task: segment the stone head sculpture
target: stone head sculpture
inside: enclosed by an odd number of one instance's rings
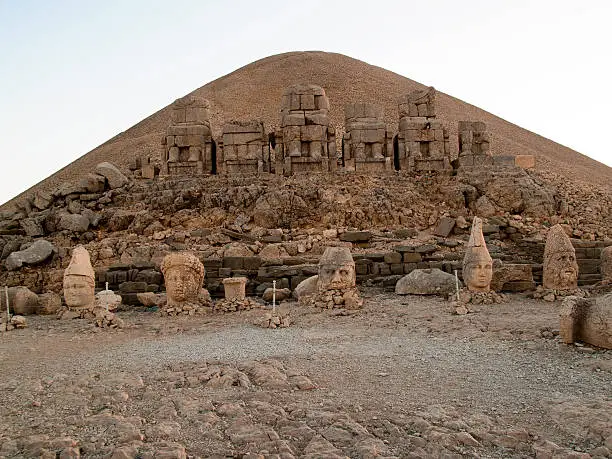
[[[487,249],[482,230],[482,221],[479,217],[474,217],[470,236],[463,263],[463,278],[465,283],[470,291],[479,292],[489,292],[493,273],[492,266],[492,259]]]
[[[318,291],[323,291],[333,289],[347,289],[355,287],[356,281],[355,263],[349,249],[344,247],[327,247],[319,262],[319,270],[317,287]]]
[[[73,308],[93,307],[95,299],[95,274],[90,259],[89,253],[83,246],[79,245],[73,249],[71,260],[69,265],[64,272],[63,283],[64,295],[67,306]]]
[[[555,225],[549,231],[547,238],[544,252],[543,271],[543,284],[545,288],[557,290],[577,290],[578,267],[576,259],[575,250],[569,238],[560,225]]]
[[[169,305],[191,302],[196,302],[202,286],[205,272],[204,266],[194,254],[187,252],[177,252],[168,254],[163,260],[161,264],[161,270],[164,276],[167,294],[167,300]]]

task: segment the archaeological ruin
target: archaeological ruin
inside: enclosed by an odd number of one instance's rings
[[[605,458],[611,456],[610,345],[612,274],[612,199],[606,173],[578,154],[450,96],[377,68],[364,72],[326,62],[316,74],[306,52],[307,67],[299,76],[291,73],[296,61],[282,54],[268,70],[251,66],[179,99],[0,209],[0,333],[0,393],[0,458],[33,457],[185,458],[212,457],[338,458],[471,457]],[[594,183],[576,182],[574,173],[587,170]],[[325,76],[337,72],[343,78],[329,81]]]

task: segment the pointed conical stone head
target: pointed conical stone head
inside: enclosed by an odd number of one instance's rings
[[[63,283],[66,305],[72,308],[92,307],[95,300],[95,274],[90,259],[89,253],[84,247],[79,245],[73,249],[70,263],[64,272]]]
[[[470,291],[483,292],[489,291],[492,277],[492,259],[487,248],[482,231],[482,221],[479,217],[474,217],[470,236],[463,263],[463,278],[465,283]]]
[[[569,238],[561,226],[557,224],[550,229],[547,238],[544,252],[543,269],[543,284],[545,288],[557,290],[577,290],[578,266],[576,260],[575,250]]]

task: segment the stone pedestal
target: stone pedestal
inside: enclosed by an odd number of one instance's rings
[[[247,277],[234,277],[232,278],[227,278],[222,280],[224,287],[226,300],[236,300],[241,301],[245,300],[246,296],[246,291]]]

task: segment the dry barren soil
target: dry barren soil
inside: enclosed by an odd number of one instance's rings
[[[159,317],[155,312],[127,311],[118,313],[128,322],[124,330],[96,329],[81,320],[59,321],[49,317],[31,317],[29,328],[2,334],[0,342],[0,457],[172,458],[191,457],[293,458],[456,457],[609,457],[612,446],[612,360],[610,351],[561,344],[557,335],[559,305],[514,296],[502,305],[480,306],[466,316],[453,315],[451,304],[439,298],[402,297],[379,291],[365,291],[365,308],[352,315],[338,315],[338,311],[319,311],[288,302],[281,307],[294,320],[290,328],[271,330],[252,325],[264,310],[180,318]]]

